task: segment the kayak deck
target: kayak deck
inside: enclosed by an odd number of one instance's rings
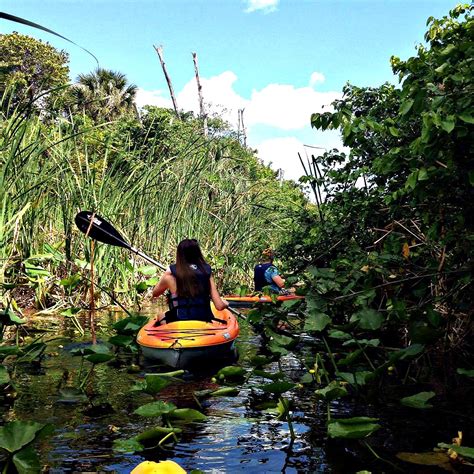
[[[173,367],[180,368],[217,357],[231,356],[235,351],[235,341],[239,333],[239,325],[234,315],[228,310],[219,311],[211,304],[213,314],[219,321],[206,322],[202,321],[177,321],[165,324],[157,324],[164,316],[164,312],[156,318],[151,320],[141,328],[137,336],[137,341],[141,348],[145,358],[156,360]]]
[[[253,295],[242,296],[234,295],[228,295],[223,298],[228,301],[232,306],[250,306],[257,303],[267,303],[287,301],[298,300],[304,299],[306,297],[299,295]]]

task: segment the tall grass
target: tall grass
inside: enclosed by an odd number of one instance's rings
[[[86,209],[95,211],[115,224],[133,245],[156,257],[166,264],[172,262],[177,243],[184,237],[195,237],[200,241],[205,255],[213,265],[220,285],[229,285],[231,281],[248,279],[248,269],[259,243],[263,243],[287,218],[284,212],[265,209],[269,178],[252,180],[237,167],[235,157],[230,153],[224,156],[219,152],[223,137],[213,136],[204,137],[199,123],[191,122],[175,148],[163,158],[163,144],[158,140],[148,140],[146,147],[129,137],[119,150],[108,140],[109,124],[98,127],[84,128],[82,118],[57,116],[53,122],[45,123],[36,114],[23,110],[9,110],[4,106],[0,127],[0,282],[4,282],[13,267],[21,273],[21,262],[43,253],[42,265],[46,265],[45,248],[54,248],[62,254],[61,272],[56,268],[52,270],[56,277],[64,276],[90,261],[90,243],[74,228],[73,219],[78,211]],[[132,296],[137,266],[144,264],[125,251],[105,245],[97,245],[95,257],[96,273],[99,284],[110,291]]]

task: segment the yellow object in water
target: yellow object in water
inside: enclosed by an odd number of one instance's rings
[[[157,463],[152,461],[145,461],[141,463],[132,470],[130,474],[186,474],[186,472],[180,465],[175,462],[170,460],[162,461]]]

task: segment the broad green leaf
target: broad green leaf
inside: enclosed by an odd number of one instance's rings
[[[406,360],[415,357],[423,352],[425,346],[422,344],[412,344],[406,348],[402,349],[391,354],[390,361],[393,362],[397,360]]]
[[[294,338],[285,335],[279,334],[275,332],[268,328],[266,328],[265,331],[268,337],[271,338],[272,342],[273,342],[278,345],[285,348],[289,348],[293,347],[297,344],[297,340]]]
[[[330,324],[332,320],[327,314],[323,313],[316,312],[312,312],[307,315],[305,320],[304,329],[306,331],[322,331]]]
[[[142,452],[145,448],[134,436],[133,438],[122,440],[115,440],[113,443],[113,450],[118,452],[127,453]]]
[[[173,411],[177,408],[173,403],[165,402],[160,400],[158,401],[152,402],[141,406],[134,411],[134,413],[141,416],[150,417],[155,417],[160,416],[164,414],[168,414]]]
[[[239,389],[238,389],[234,387],[224,387],[214,391],[211,391],[210,396],[215,397],[233,396],[237,396],[239,393]]]
[[[260,355],[255,355],[250,359],[250,363],[254,366],[257,367],[261,367],[270,363],[273,360],[269,357]]]
[[[336,339],[343,340],[351,339],[351,335],[345,332],[338,330],[330,330],[328,333],[329,337]]]
[[[97,364],[107,362],[114,358],[114,354],[94,353],[96,354],[91,354],[86,356],[85,359],[93,364]]]
[[[470,369],[458,368],[457,371],[458,374],[473,378],[474,376],[474,369]]]
[[[47,425],[30,421],[12,421],[0,427],[0,447],[11,453],[19,450],[33,441],[36,437]]]
[[[15,466],[19,474],[28,474],[37,473],[41,472],[41,467],[39,458],[33,446],[26,446],[14,455],[12,459]]]
[[[137,269],[139,273],[140,273],[146,276],[156,275],[157,271],[157,270],[156,266],[150,265],[146,266],[142,266]]]
[[[412,107],[414,103],[414,101],[413,99],[409,99],[402,102],[400,109],[400,111],[401,115],[405,115],[409,112]]]
[[[455,444],[439,443],[438,442],[438,447],[446,449],[450,449],[454,451],[464,458],[467,458],[471,460],[474,460],[474,448],[471,447],[459,446]]]
[[[323,399],[327,401],[330,401],[346,396],[348,393],[347,389],[338,381],[333,381],[328,385],[321,389],[316,390],[315,393],[319,399]]]
[[[345,381],[352,385],[357,385],[361,386],[366,384],[373,376],[373,373],[368,371],[358,371],[354,374],[349,372],[338,372],[337,375]]]
[[[232,379],[239,379],[243,377],[246,373],[245,369],[241,367],[237,366],[227,366],[221,369],[220,369],[216,375],[217,380]]]
[[[60,315],[67,317],[73,317],[77,315],[81,310],[82,312],[82,308],[78,307],[72,307],[70,308],[69,308],[60,312]]]
[[[377,418],[361,417],[354,417],[356,418],[342,419],[338,419],[328,424],[328,435],[332,438],[355,439],[359,439],[367,437],[380,428],[380,424],[374,423],[379,420]]]
[[[399,129],[396,128],[392,126],[393,127],[389,127],[389,131],[392,136],[397,137],[400,135]]]
[[[418,181],[423,181],[428,180],[428,174],[426,168],[420,168],[418,174]]]
[[[401,404],[409,407],[421,409],[431,408],[434,406],[426,402],[435,396],[435,392],[429,391],[431,392],[420,392],[414,395],[407,397],[405,397],[400,400]]]
[[[469,171],[468,175],[469,179],[469,182],[471,186],[474,186],[474,171]]]
[[[358,311],[351,316],[350,322],[357,322],[357,327],[361,329],[368,330],[375,330],[380,328],[384,320],[382,314],[377,311],[369,308],[365,308]]]
[[[418,177],[418,170],[416,170],[412,172],[408,177],[405,184],[405,188],[410,189],[415,189]]]
[[[442,129],[449,133],[454,129],[455,125],[455,118],[454,116],[450,116],[444,120],[441,121],[441,125]]]
[[[140,442],[158,438],[160,439],[170,433],[180,434],[182,431],[182,429],[172,427],[156,426],[141,433],[136,436],[135,435],[135,439]]]
[[[463,121],[469,124],[474,124],[474,116],[466,113],[467,114],[461,114],[457,116]]]
[[[292,389],[296,386],[296,384],[289,382],[281,381],[283,382],[276,382],[264,385],[261,385],[257,387],[267,393],[280,394],[284,393]]]
[[[204,414],[194,409],[186,408],[176,409],[169,413],[169,416],[172,418],[181,420],[185,422],[202,421],[206,420],[208,418]]]
[[[20,318],[18,315],[16,315],[14,311],[10,309],[6,310],[6,309],[0,311],[0,323],[6,326],[16,325],[20,325],[26,323],[27,319]]]
[[[128,347],[133,344],[135,340],[133,336],[121,335],[117,335],[109,338],[108,341],[109,343],[119,347],[124,347],[124,348]]]
[[[254,369],[253,374],[254,372],[254,375],[269,379],[274,381],[281,380],[285,378],[285,376],[282,372],[272,373],[257,369]]]
[[[145,392],[152,394],[156,394],[164,388],[171,384],[171,379],[168,377],[164,377],[158,374],[145,374],[146,387]]]

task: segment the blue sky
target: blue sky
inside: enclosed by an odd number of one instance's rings
[[[386,81],[397,82],[390,69],[389,59],[392,54],[405,59],[415,53],[416,44],[422,42],[427,17],[444,15],[459,2],[447,0],[135,0],[2,0],[2,11],[39,23],[60,33],[93,52],[103,67],[121,71],[140,88],[139,103],[170,106],[168,90],[153,45],[163,45],[165,59],[181,109],[197,109],[197,97],[191,51],[197,52],[205,99],[211,112],[224,114],[232,122],[237,121],[237,108],[245,108],[244,117],[250,146],[257,148],[262,159],[285,171],[285,177],[296,179],[302,173],[297,156],[298,152],[304,153],[303,144],[327,147],[337,146],[340,142],[336,132],[324,133],[313,131],[309,124],[311,114],[336,98],[347,81],[360,86],[377,86]],[[70,58],[71,79],[96,67],[94,60],[80,49],[60,39],[34,29],[0,20],[0,33],[18,31],[47,41],[56,47],[68,51]]]

